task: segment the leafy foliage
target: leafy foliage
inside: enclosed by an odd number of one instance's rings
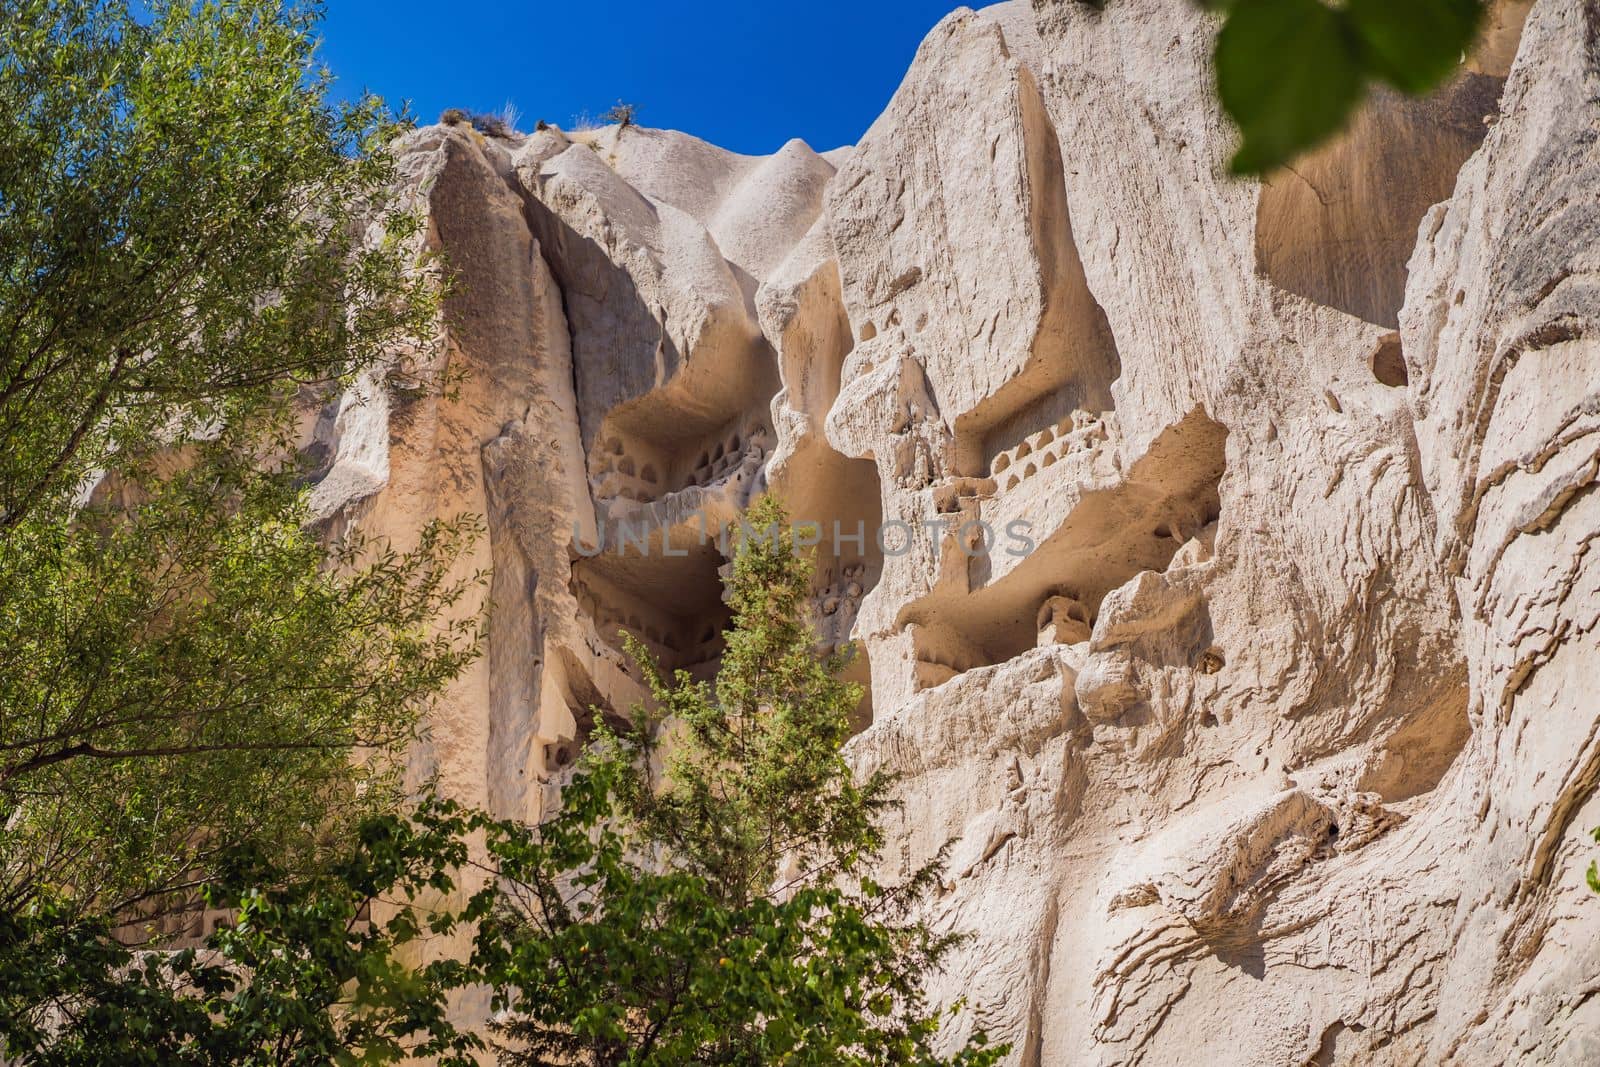
[[[473,531],[470,523],[435,523],[408,554],[353,538],[327,551],[307,528],[303,494],[282,474],[252,470],[212,442],[193,463],[170,475],[140,479],[139,500],[84,509],[72,525],[25,520],[0,543],[0,622],[7,637],[0,691],[0,906],[18,908],[46,889],[91,910],[118,909],[203,882],[212,857],[242,840],[313,865],[322,843],[389,798],[387,761],[377,757],[409,743],[419,708],[474,654],[471,623],[433,624],[465,589],[439,567]]]
[[[481,822],[504,895],[496,902],[481,896],[472,916],[481,921],[478,958],[505,1008],[503,1061],[524,1064],[792,1063],[797,1064],[989,1064],[1006,1050],[986,1047],[981,1034],[948,1060],[933,1052],[941,1015],[926,1005],[922,984],[956,942],[910,917],[939,872],[935,863],[899,887],[882,887],[864,872],[882,843],[876,820],[887,803],[882,776],[856,784],[840,752],[860,690],[835,678],[838,661],[817,659],[802,610],[811,569],[783,537],[746,537],[734,565],[728,596],[736,614],[715,688],[680,672],[669,680],[636,641],[630,649],[646,672],[660,710],[623,735],[601,726],[554,818],[532,832],[515,824]],[[769,499],[750,514],[757,530],[780,530],[783,512]],[[647,770],[658,756],[666,768],[659,782]],[[658,725],[671,740],[657,750]]]
[[[1411,95],[1427,93],[1451,75],[1474,40],[1484,14],[1483,0],[1348,0],[1337,5],[1321,0],[1199,0],[1207,7],[1222,13],[1224,21],[1216,43],[1215,62],[1218,92],[1223,108],[1239,127],[1243,141],[1231,164],[1237,174],[1259,174],[1281,166],[1335,134],[1363,100],[1371,83],[1378,80]]]
[[[405,338],[428,336],[434,305],[427,282],[400,249],[421,226],[414,215],[390,214],[381,240],[367,241],[368,223],[393,174],[393,159],[380,149],[397,129],[376,97],[338,105],[329,100],[331,77],[312,62],[317,8],[266,0],[229,0],[200,4],[153,0],[137,18],[123,0],[4,0],[0,34],[0,261],[0,529],[12,528],[34,509],[70,510],[75,490],[114,454],[145,451],[152,441],[184,438],[291,401],[299,386],[345,376]]]
[[[889,782],[854,779],[840,752],[860,693],[817,656],[802,614],[810,567],[779,538],[746,538],[729,588],[736,619],[715,685],[667,675],[633,642],[659,710],[620,734],[602,727],[553,819],[536,829],[429,802],[408,820],[392,815],[392,755],[413,739],[420,709],[474,654],[472,623],[439,623],[465,589],[450,568],[473,524],[436,523],[409,552],[351,537],[329,549],[314,528],[294,447],[296,409],[432,332],[438,296],[414,249],[421,220],[383,209],[395,171],[385,146],[398,127],[375,97],[337,105],[313,56],[318,7],[285,0],[0,0],[0,524],[0,1042],[22,1063],[388,1063],[416,1054],[464,1064],[479,1045],[445,1018],[445,996],[479,980],[495,988],[510,1063],[991,1064],[1005,1052],[976,1039],[947,1058],[934,1051],[943,1014],[927,1005],[923,984],[956,942],[916,919],[938,863],[891,887],[874,880]],[[1218,95],[1244,135],[1235,170],[1264,172],[1333,134],[1376,80],[1418,94],[1449,77],[1483,17],[1479,0],[1209,0],[1225,19],[1217,42]],[[199,950],[143,952],[144,923],[198,899],[235,917]],[[472,961],[408,964],[422,938],[461,931],[474,923]],[[459,914],[445,906],[475,840],[493,878]],[[784,523],[769,501],[751,516],[758,530]],[[636,109],[620,103],[606,117],[626,129]]]
[[[876,818],[885,809],[888,780],[880,773],[858,786],[841,754],[862,689],[838,678],[849,656],[817,657],[805,610],[812,569],[809,559],[793,551],[781,505],[769,498],[751,509],[726,594],[734,615],[714,688],[685,674],[665,678],[643,646],[630,641],[630,653],[640,664],[660,710],[644,723],[652,734],[662,717],[673,723],[661,789],[640,788],[626,795],[628,811],[651,841],[667,849],[679,867],[705,878],[724,901],[742,902],[770,893],[781,861],[799,871],[802,882],[856,871],[883,843]]]
[[[474,652],[470,626],[428,627],[463,591],[446,569],[473,526],[440,522],[404,554],[354,537],[329,550],[310,529],[302,466],[295,457],[296,414],[390,352],[432,335],[438,288],[413,252],[420,220],[376,206],[390,196],[394,160],[383,148],[396,127],[377,98],[332,104],[328,76],[313,64],[317,8],[267,0],[127,4],[120,0],[7,0],[0,29],[0,347],[0,873],[0,907],[19,909],[46,895],[55,907],[102,914],[202,884],[224,845],[247,842],[313,864],[319,847],[385,799],[383,754],[410,739],[420,707]]]
[[[1600,862],[1592,860],[1585,872],[1585,882],[1592,892],[1600,894]],[[1596,827],[1590,830],[1591,837],[1600,844],[1600,827]]]
[[[385,146],[397,127],[375,97],[337,105],[313,59],[317,7],[273,0],[126,3],[121,0],[0,0],[0,535],[0,1024],[8,1057],[55,1063],[327,1061],[330,1042],[378,1052],[414,1032],[441,1032],[424,1016],[441,975],[410,975],[392,957],[413,929],[351,925],[352,907],[386,885],[404,892],[444,870],[400,846],[352,835],[394,802],[395,755],[414,738],[421,708],[475,653],[474,625],[440,620],[472,579],[452,569],[473,522],[438,522],[404,551],[352,535],[330,546],[310,521],[307,465],[296,455],[298,413],[433,333],[438,286],[418,254],[419,219],[385,209],[395,166]],[[202,898],[241,916],[204,954],[137,953],[165,912],[192,910]]]
[[[384,815],[366,820],[349,846],[314,876],[288,870],[252,850],[230,850],[222,874],[204,891],[209,906],[230,909],[237,921],[211,934],[204,946],[172,953],[132,952],[118,941],[104,919],[81,919],[42,900],[19,912],[0,913],[0,1043],[25,1065],[385,1064],[416,1056],[435,1056],[442,1067],[467,1067],[482,1042],[453,1028],[446,1016],[446,994],[468,976],[460,963],[435,962],[413,970],[399,956],[426,937],[450,932],[458,919],[428,905],[456,887],[450,872],[467,860],[461,824],[426,806],[417,822]]]

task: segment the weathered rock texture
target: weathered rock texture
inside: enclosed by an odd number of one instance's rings
[[[409,389],[401,370],[342,399],[317,425],[334,460],[317,493],[327,515],[402,537],[433,514],[484,515],[489,534],[467,567],[491,567],[488,654],[440,707],[415,765],[462,799],[531,820],[545,809],[596,714],[619,714],[642,695],[617,633],[633,631],[672,666],[714,670],[724,623],[715,528],[766,488],[848,538],[821,544],[814,614],[825,645],[857,639],[870,695],[851,757],[904,776],[887,873],[909,871],[956,840],[935,920],[975,936],[935,985],[1027,1064],[1590,1063],[1600,1060],[1600,902],[1582,884],[1600,808],[1600,491],[1600,1],[1502,4],[1480,57],[1438,98],[1417,103],[1379,94],[1342,140],[1263,184],[1221,176],[1233,139],[1213,100],[1208,16],[1176,0],[1114,0],[1106,5],[1016,0],[981,12],[957,10],[931,31],[885,112],[854,148],[821,155],[795,140],[767,159],[734,155],[678,133],[634,128],[489,140],[463,128],[429,127],[404,144],[407,175],[457,280],[445,313],[440,362],[411,375],[465,374],[452,398]],[[618,540],[648,526],[650,551]]]

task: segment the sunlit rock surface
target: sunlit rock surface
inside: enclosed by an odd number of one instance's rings
[[[366,381],[314,420],[331,462],[315,496],[328,520],[406,539],[433,515],[482,515],[488,534],[461,570],[494,574],[465,612],[489,609],[487,653],[438,707],[412,769],[461,799],[531,821],[549,808],[596,715],[622,715],[643,693],[618,635],[633,632],[668,665],[709,676],[722,650],[718,528],[768,489],[821,529],[813,614],[822,646],[857,643],[856,677],[870,688],[850,757],[903,776],[884,873],[907,873],[955,842],[933,920],[974,935],[933,987],[969,1005],[952,1037],[975,1025],[1014,1045],[1015,1064],[1382,1064],[1600,1061],[1600,902],[1582,884],[1600,811],[1600,493],[1600,4],[1587,0],[1500,4],[1478,58],[1439,96],[1420,102],[1379,94],[1340,141],[1262,184],[1223,177],[1233,135],[1214,104],[1208,16],[1173,0],[1116,0],[1106,5],[1016,1],[951,15],[930,31],[896,95],[857,146],[820,154],[796,140],[769,158],[738,156],[679,133],[634,127],[489,139],[462,126],[423,128],[403,143],[407,193],[430,218],[428,240],[455,273],[435,362]],[[415,384],[455,379],[447,396]]]

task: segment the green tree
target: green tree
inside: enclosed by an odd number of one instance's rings
[[[410,945],[455,927],[456,917],[427,905],[455,887],[452,872],[466,862],[462,817],[425,803],[414,821],[393,815],[370,816],[320,871],[309,875],[287,869],[253,849],[232,849],[204,895],[209,906],[227,909],[235,921],[209,935],[203,947],[173,952],[135,952],[121,944],[103,918],[84,919],[43,909],[0,915],[0,1046],[30,1065],[365,1064],[395,1063],[409,1056],[431,1056],[443,1067],[467,1067],[483,1042],[454,1028],[446,1016],[446,994],[470,977],[461,963],[445,960],[412,969],[398,958]]]
[[[281,416],[299,387],[331,381],[372,362],[404,336],[428,336],[433,307],[427,283],[402,250],[419,229],[418,217],[390,213],[382,240],[367,240],[374,207],[390,196],[394,161],[382,148],[396,129],[378,98],[332,104],[329,75],[313,62],[317,6],[284,0],[224,0],[200,4],[152,0],[137,18],[124,0],[0,0],[0,280],[0,529],[12,529],[31,513],[69,510],[77,489],[112,457],[272,411]]]
[[[71,901],[84,913],[155,915],[190,905],[224,851],[246,842],[315,867],[322,847],[393,797],[393,757],[411,741],[422,704],[474,653],[468,623],[440,624],[434,620],[462,591],[438,566],[464,534],[459,524],[434,527],[411,554],[350,540],[328,550],[306,529],[303,495],[281,472],[252,470],[216,441],[177,473],[141,481],[147,494],[130,506],[83,508],[71,524],[26,520],[0,543],[0,613],[5,633],[0,689],[0,908],[23,909],[48,896],[58,910]]]
[[[353,535],[329,544],[311,525],[307,487],[317,471],[297,453],[299,417],[435,330],[438,287],[419,255],[419,218],[381,207],[393,193],[392,120],[376,98],[336,105],[314,56],[317,7],[270,0],[124,3],[120,0],[0,0],[0,490],[0,920],[6,971],[0,1018],[9,1056],[123,1063],[107,1041],[120,1002],[134,1026],[156,972],[124,967],[166,912],[187,910],[237,882],[237,856],[272,856],[250,886],[262,893],[305,887],[308,916],[332,904],[318,873],[348,854],[358,825],[396,803],[396,756],[415,736],[421,709],[476,652],[473,621],[440,622],[466,587],[449,570],[473,523],[437,522],[404,552]],[[261,897],[245,903],[259,918],[224,940],[250,982],[204,979],[224,1002],[298,1004],[328,1027],[344,1027],[348,1005],[314,997],[240,938],[294,919],[259,911]],[[353,947],[354,960],[285,927],[281,951],[315,954],[334,986],[361,988],[361,958],[381,963],[388,949]],[[70,1056],[71,1022],[97,1019]],[[43,1019],[42,1046],[27,1048],[29,1020]],[[94,981],[49,992],[77,973]]]
[[[316,8],[263,0],[143,4],[138,15],[120,0],[5,0],[0,26],[0,375],[0,905],[18,910],[42,894],[112,913],[204,882],[209,855],[248,839],[281,853],[314,857],[330,810],[359,818],[358,796],[383,799],[384,754],[409,738],[420,706],[473,653],[469,629],[428,626],[463,590],[443,575],[471,525],[441,522],[405,554],[353,538],[329,550],[308,528],[304,469],[295,456],[296,414],[399,345],[432,334],[437,289],[416,257],[418,218],[375,207],[393,193],[392,122],[376,98],[335,105],[314,58]]]
[[[750,522],[783,535],[743,538],[727,589],[735,617],[714,687],[682,672],[668,679],[639,643],[629,642],[660,708],[653,715],[636,708],[634,728],[619,734],[602,726],[553,818],[533,832],[510,823],[482,823],[501,889],[496,901],[480,898],[473,915],[481,921],[478,959],[509,1013],[501,1025],[503,1062],[526,1064],[985,1064],[1004,1054],[978,1037],[947,1060],[933,1052],[941,1015],[925,1001],[924,981],[957,942],[913,918],[938,873],[935,863],[897,887],[883,887],[867,874],[882,842],[878,824],[890,782],[880,774],[858,784],[840,753],[861,691],[837,679],[840,658],[818,659],[804,610],[812,567],[790,547],[780,506],[768,499],[751,510]]]

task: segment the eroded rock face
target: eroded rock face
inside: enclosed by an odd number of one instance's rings
[[[907,873],[955,841],[933,919],[974,935],[934,988],[969,1005],[951,1037],[977,1025],[1013,1045],[1015,1064],[1593,1062],[1600,1057],[1600,903],[1581,884],[1600,810],[1600,567],[1590,557],[1600,530],[1600,291],[1600,2],[1503,3],[1480,59],[1439,98],[1417,104],[1379,95],[1343,140],[1265,184],[1222,177],[1233,136],[1216,108],[1208,62],[1214,25],[1193,5],[1156,0],[1013,3],[950,15],[930,32],[893,100],[856,147],[820,155],[796,140],[766,159],[734,155],[681,134],[636,128],[489,140],[462,128],[425,128],[402,145],[410,187],[457,279],[442,322],[441,363],[419,374],[464,373],[451,397],[408,391],[399,377],[369,381],[313,420],[329,461],[316,500],[328,518],[407,538],[432,515],[482,514],[489,533],[465,568],[492,567],[492,583],[462,611],[489,610],[489,653],[440,705],[414,768],[462,799],[530,820],[546,810],[596,714],[619,715],[643,695],[618,634],[631,631],[673,667],[713,672],[724,626],[717,531],[760,491],[779,492],[796,518],[822,523],[813,611],[822,646],[858,643],[857,677],[871,686],[849,754],[859,768],[898,771],[903,795],[883,873]]]

